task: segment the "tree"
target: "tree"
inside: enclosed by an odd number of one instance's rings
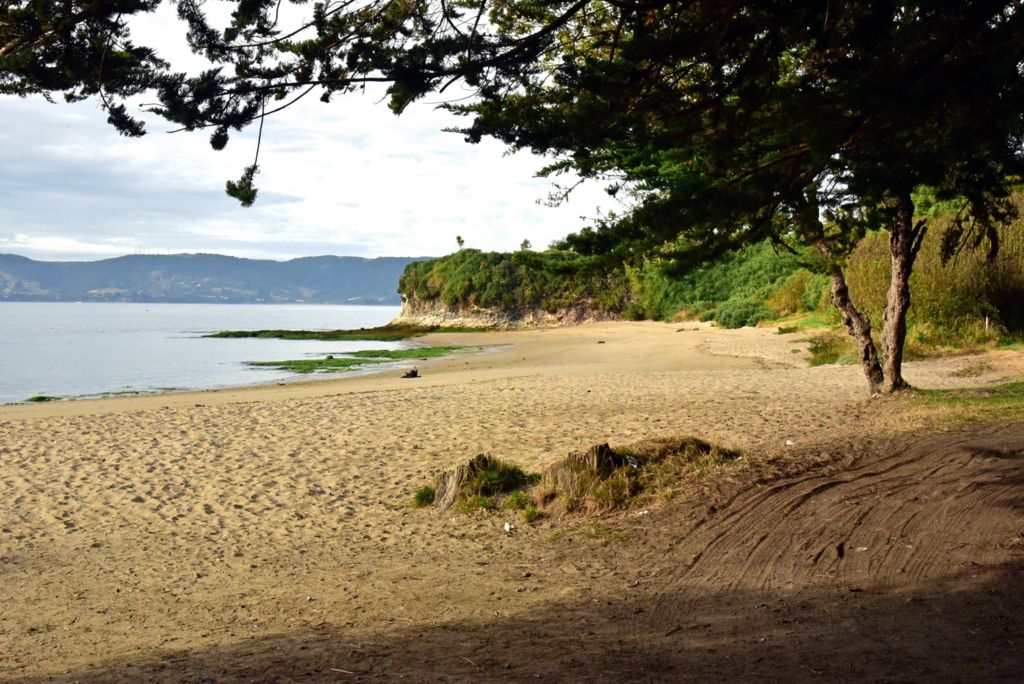
[[[471,142],[489,136],[554,157],[546,174],[568,170],[610,182],[610,190],[628,201],[629,210],[570,236],[566,243],[581,252],[628,260],[652,252],[679,266],[756,240],[771,239],[783,248],[813,246],[832,282],[832,298],[856,341],[871,393],[900,390],[910,273],[928,224],[914,221],[913,189],[926,184],[942,199],[959,198],[964,210],[944,241],[950,252],[965,245],[998,248],[995,226],[1011,214],[1007,189],[1024,167],[1024,2],[900,3],[862,0],[840,3],[614,0],[451,0],[378,0],[315,5],[310,20],[293,31],[278,28],[277,1],[241,0],[224,31],[211,27],[198,0],[178,0],[191,46],[219,66],[195,77],[174,73],[147,48],[133,47],[125,16],[154,9],[158,1],[13,0],[0,9],[0,92],[19,94],[61,92],[72,99],[97,93],[119,131],[140,135],[143,127],[128,114],[122,100],[148,88],[157,92],[155,112],[189,130],[211,127],[214,148],[227,145],[229,131],[251,124],[318,88],[324,101],[367,82],[386,81],[393,111],[460,78],[477,89],[477,100],[450,108],[471,118],[463,132]],[[879,355],[868,320],[850,299],[843,272],[844,259],[866,230],[881,227],[889,231],[892,275]],[[228,190],[246,204],[255,199],[255,161]]]
[[[988,240],[993,251],[998,248],[995,226],[1013,214],[1007,199],[1011,183],[1021,174],[1024,133],[1024,80],[1021,73],[1024,20],[1019,3],[968,3],[952,6],[929,3],[687,3],[630,3],[574,24],[555,59],[515,80],[514,87],[486,90],[478,102],[455,108],[474,119],[464,131],[472,141],[487,135],[558,158],[548,172],[572,168],[586,176],[611,178],[636,203],[632,211],[568,238],[567,244],[585,252],[631,258],[635,253],[654,251],[681,262],[768,237],[783,247],[813,245],[832,281],[832,299],[857,343],[870,393],[903,389],[902,358],[910,296],[909,277],[928,224],[914,221],[913,190],[927,184],[944,198],[960,198],[963,211],[945,241],[949,251]],[[850,299],[843,272],[843,261],[866,230],[881,227],[889,231],[892,273],[879,356],[868,320]]]
[[[463,249],[465,242],[462,236],[457,234],[456,239],[455,237],[459,250]]]
[[[527,251],[531,249],[532,245],[529,239],[524,239],[520,245],[520,251]]]

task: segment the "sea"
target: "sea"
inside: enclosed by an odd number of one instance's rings
[[[398,306],[192,304],[0,302],[0,403],[21,402],[35,396],[82,398],[245,386],[311,378],[277,370],[248,366],[246,362],[296,359],[368,349],[398,349],[411,346],[409,342],[363,342],[299,341],[268,339],[211,339],[203,335],[224,330],[284,329],[305,330],[351,329],[384,325],[398,315]]]

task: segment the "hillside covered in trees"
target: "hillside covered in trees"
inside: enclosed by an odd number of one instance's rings
[[[107,301],[132,302],[298,303],[363,304],[398,304],[400,300],[395,288],[402,270],[414,259],[401,257],[365,258],[328,256],[308,257],[286,261],[256,260],[211,254],[133,255],[91,262],[42,262],[11,254],[0,254],[0,301]]]

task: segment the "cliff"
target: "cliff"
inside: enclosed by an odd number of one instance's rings
[[[619,318],[618,314],[597,310],[589,302],[580,302],[575,305],[550,311],[538,308],[509,311],[472,305],[448,305],[438,299],[422,300],[414,297],[404,298],[399,316],[395,319],[395,323],[429,327],[454,327],[463,328],[500,329],[564,326],[604,320],[613,320]]]
[[[491,253],[470,249],[464,249],[445,257],[409,264],[398,283],[402,298],[402,310],[396,322],[416,325],[481,328],[503,328],[565,325],[620,317],[631,295],[625,273],[621,270],[602,269],[592,260],[573,253],[553,250],[545,252],[522,251],[510,253]]]

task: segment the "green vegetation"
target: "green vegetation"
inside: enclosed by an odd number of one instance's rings
[[[434,487],[430,485],[425,485],[418,490],[417,490],[413,497],[413,505],[417,507],[425,507],[431,505],[434,501],[436,492]]]
[[[999,385],[981,387],[935,390],[918,390],[915,394],[915,402],[929,409],[944,409],[950,413],[943,415],[943,424],[947,427],[979,421],[1007,422],[1024,420],[1024,381]]]
[[[472,495],[464,498],[460,499],[456,505],[456,509],[460,512],[465,513],[472,513],[484,510],[490,510],[495,507],[496,499],[494,496],[477,495]]]
[[[489,458],[486,466],[475,471],[472,478],[465,484],[462,491],[467,495],[475,495],[492,496],[501,494],[522,495],[520,489],[528,485],[536,483],[539,479],[538,475],[528,474],[520,467],[499,459]]]
[[[448,474],[437,479],[435,483],[421,488],[414,496],[414,501],[420,506],[440,500],[442,506],[454,505],[457,510],[464,512],[473,512],[483,509],[492,509],[500,504],[502,508],[510,510],[525,510],[534,505],[534,501],[524,490],[540,481],[540,474],[529,474],[517,465],[480,453],[463,466]],[[424,492],[429,491],[429,496]]]
[[[523,508],[523,519],[527,524],[531,524],[543,517],[543,513],[535,506],[531,504]]]
[[[265,367],[294,373],[305,374],[317,372],[342,372],[354,367],[392,362],[398,360],[436,358],[462,348],[458,346],[435,346],[414,348],[399,350],[364,350],[348,353],[344,356],[276,361],[266,361],[250,362],[246,364],[255,367]]]
[[[362,359],[342,357],[327,357],[322,359],[317,358],[276,361],[261,361],[247,362],[247,365],[255,367],[264,367],[293,373],[306,374],[317,372],[340,372],[348,370],[354,367],[385,363],[390,360],[384,359]]]
[[[475,249],[462,249],[455,253],[439,259],[409,264],[399,281],[399,291],[411,300],[423,302],[438,301],[451,308],[467,308],[475,306],[513,313],[539,309],[550,312],[581,306],[594,311],[620,312],[626,305],[629,291],[624,272],[604,269],[594,260],[566,251],[535,252],[522,250],[510,253],[481,252]]]
[[[780,334],[830,330],[811,339],[812,363],[857,362],[855,349],[829,300],[829,278],[819,273],[821,264],[810,251],[790,253],[763,242],[726,253],[719,260],[673,277],[658,260],[643,260],[640,265],[614,268],[605,276],[594,275],[594,271],[609,268],[594,260],[562,251],[497,254],[467,250],[439,259],[409,265],[401,281],[402,293],[423,301],[441,301],[449,307],[487,306],[510,314],[538,307],[548,311],[577,307],[630,319],[675,320],[687,318],[715,321],[724,328],[778,321]],[[925,236],[910,283],[913,295],[908,317],[907,358],[1020,344],[1024,330],[1024,218],[997,229],[1001,252],[991,263],[983,253],[967,251],[944,263],[942,256],[944,226],[956,218],[923,202],[935,227]],[[888,232],[870,232],[851,253],[845,267],[853,302],[858,302],[876,332],[881,331],[889,279]],[[1024,195],[1015,196],[1018,205],[1024,206]]]
[[[593,448],[586,454],[573,454],[546,470],[539,485],[538,499],[560,507],[567,512],[601,512],[624,507],[639,502],[652,495],[670,498],[675,494],[674,488],[687,476],[720,466],[739,457],[740,453],[713,445],[695,438],[661,438],[642,442],[613,450],[606,446]]]
[[[811,355],[810,364],[815,366],[838,363],[856,363],[856,351],[854,341],[847,335],[837,332],[828,332],[808,338],[809,350]]]
[[[42,403],[61,400],[61,397],[52,396],[48,395],[35,395],[25,400],[25,402]]]
[[[435,484],[423,487],[413,496],[415,505],[424,506],[440,501],[441,507],[453,504],[458,511],[471,512],[499,507],[508,510],[521,510],[525,522],[534,522],[547,512],[556,509],[566,513],[589,512],[604,512],[644,502],[653,497],[671,498],[687,477],[713,470],[738,459],[740,453],[713,445],[695,438],[661,438],[642,442],[613,450],[607,444],[595,446],[585,452],[576,452],[548,468],[541,474],[528,474],[516,465],[481,454],[467,464],[439,477]]]
[[[532,500],[526,493],[521,490],[517,490],[510,493],[505,499],[503,503],[503,508],[517,510],[524,510],[532,504]]]
[[[452,352],[463,348],[462,346],[448,345],[424,347],[395,350],[363,350],[352,352],[346,352],[347,356],[358,358],[365,358],[393,360],[434,358],[446,355]]]

